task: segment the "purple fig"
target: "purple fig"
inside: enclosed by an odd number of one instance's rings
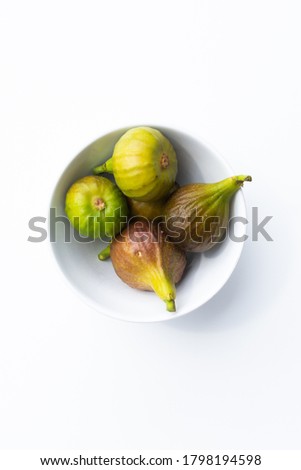
[[[195,184],[190,184],[183,186],[174,192],[168,200],[165,206],[165,216],[163,229],[168,236],[168,239],[173,242],[186,251],[195,252],[203,252],[207,251],[224,239],[229,220],[229,210],[230,202],[235,193],[242,187],[245,181],[253,181],[250,176],[241,175],[228,178],[216,183],[205,184],[201,183]]]
[[[175,301],[176,293],[175,284],[179,282],[183,274],[186,264],[186,256],[177,246],[167,241],[165,236],[159,228],[143,220],[131,224],[117,236],[116,236],[111,245],[111,259],[115,270],[118,276],[127,284],[131,287],[142,290],[153,291],[166,303],[167,310],[171,312],[175,311]]]

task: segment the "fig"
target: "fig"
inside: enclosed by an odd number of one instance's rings
[[[131,215],[148,219],[150,221],[161,218],[164,212],[165,200],[154,201],[150,202],[137,201],[131,198],[127,198],[128,205]]]
[[[177,172],[177,159],[175,151],[172,145],[166,137],[158,130],[148,127],[137,127],[129,130],[119,139],[114,148],[113,156],[103,164],[93,169],[95,174],[99,174],[105,172],[113,173],[117,185],[126,196],[133,199],[146,202],[159,200],[165,197],[174,185]]]
[[[168,239],[179,246],[183,250],[191,252],[204,252],[209,250],[217,244],[224,240],[229,221],[229,207],[231,199],[236,192],[242,187],[245,181],[253,181],[250,176],[242,175],[227,178],[219,182],[207,184],[203,183],[191,184],[183,186],[173,193],[165,205],[165,216],[162,228],[168,236]]]
[[[144,220],[140,220],[132,223],[113,239],[111,246],[111,260],[116,273],[123,281],[131,287],[142,290],[153,291],[165,302],[167,311],[175,312],[175,301],[176,293],[175,284],[179,282],[183,274],[186,264],[186,257],[184,252],[180,250],[177,246],[167,241],[166,237],[158,227]]]
[[[176,182],[165,198],[158,201],[147,202],[139,201],[129,198],[127,200],[131,215],[145,218],[151,221],[155,219],[158,221],[162,218],[164,214],[165,206],[166,201],[171,194],[179,188],[179,186]]]
[[[125,226],[127,221],[128,209],[126,199],[116,185],[105,177],[99,176],[85,176],[74,183],[69,189],[66,195],[65,210],[67,216],[73,226],[82,236],[89,237],[94,239],[106,237],[112,238],[115,234],[120,232]]]

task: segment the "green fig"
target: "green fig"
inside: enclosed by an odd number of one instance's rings
[[[251,176],[240,175],[228,178],[216,183],[205,184],[201,183],[197,184],[190,184],[183,186],[173,193],[166,203],[164,223],[162,227],[167,235],[169,240],[177,244],[180,248],[190,252],[206,252],[224,239],[228,225],[229,219],[229,207],[231,199],[236,192],[242,187],[245,181],[252,181]]]
[[[114,239],[111,245],[111,259],[116,273],[123,281],[131,287],[142,290],[153,291],[165,302],[167,310],[171,312],[175,311],[175,301],[176,293],[175,284],[179,282],[183,274],[186,264],[186,257],[183,251],[173,244],[168,242],[162,231],[156,226],[144,220],[141,220],[131,224],[118,235]]]
[[[148,127],[137,127],[129,130],[119,139],[114,148],[113,156],[103,164],[93,169],[95,174],[106,172],[113,173],[118,186],[127,197],[137,200],[146,202],[159,200],[165,197],[174,185],[177,172],[177,159],[175,151],[168,139],[158,130]]]
[[[158,201],[147,202],[139,201],[129,198],[127,198],[128,205],[132,216],[142,217],[147,219],[151,221],[154,220],[158,221],[164,216],[165,205],[168,198],[174,192],[180,187],[176,182],[165,198]]]
[[[112,238],[116,234],[120,232],[126,225],[128,210],[126,199],[116,185],[106,178],[99,176],[86,176],[75,182],[69,189],[66,195],[65,210],[67,216],[74,227],[82,236],[89,237],[94,239],[106,237]]]

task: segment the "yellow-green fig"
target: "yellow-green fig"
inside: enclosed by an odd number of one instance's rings
[[[116,185],[105,177],[99,176],[86,176],[76,181],[69,189],[66,195],[65,210],[67,216],[74,227],[82,236],[89,237],[94,239],[106,237],[110,238],[121,231],[125,226],[127,221],[128,209],[126,199]]]
[[[148,127],[137,127],[129,130],[119,139],[114,148],[113,156],[103,164],[93,169],[95,174],[106,172],[113,173],[117,185],[126,196],[133,199],[146,202],[159,200],[164,198],[173,186],[175,182],[177,171],[177,159],[175,151],[172,145],[166,137],[158,130]]]
[[[206,183],[190,184],[183,186],[173,193],[165,205],[165,209],[163,229],[168,236],[168,239],[185,251],[196,252],[206,252],[224,239],[228,227],[229,219],[230,202],[235,193],[242,187],[245,181],[253,181],[250,176],[242,175],[227,178],[217,183],[204,184]]]
[[[144,220],[141,220],[131,224],[118,235],[114,239],[111,245],[111,259],[115,270],[117,274],[125,283],[134,288],[142,290],[153,291],[165,302],[167,311],[175,312],[175,305],[176,291],[175,284],[181,280],[186,264],[186,256],[177,246],[167,241],[163,233],[158,227]]]

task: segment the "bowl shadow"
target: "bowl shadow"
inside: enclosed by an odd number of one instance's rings
[[[256,243],[249,242],[243,251],[237,266],[229,280],[217,294],[205,304],[187,315],[175,319],[171,322],[165,322],[163,327],[170,328],[180,329],[185,332],[203,332],[205,333],[237,328],[248,322],[252,322],[260,316],[266,307],[281,291],[281,287],[283,280],[283,272],[276,272],[273,279],[269,279],[271,252],[265,258],[263,249],[257,250]]]

